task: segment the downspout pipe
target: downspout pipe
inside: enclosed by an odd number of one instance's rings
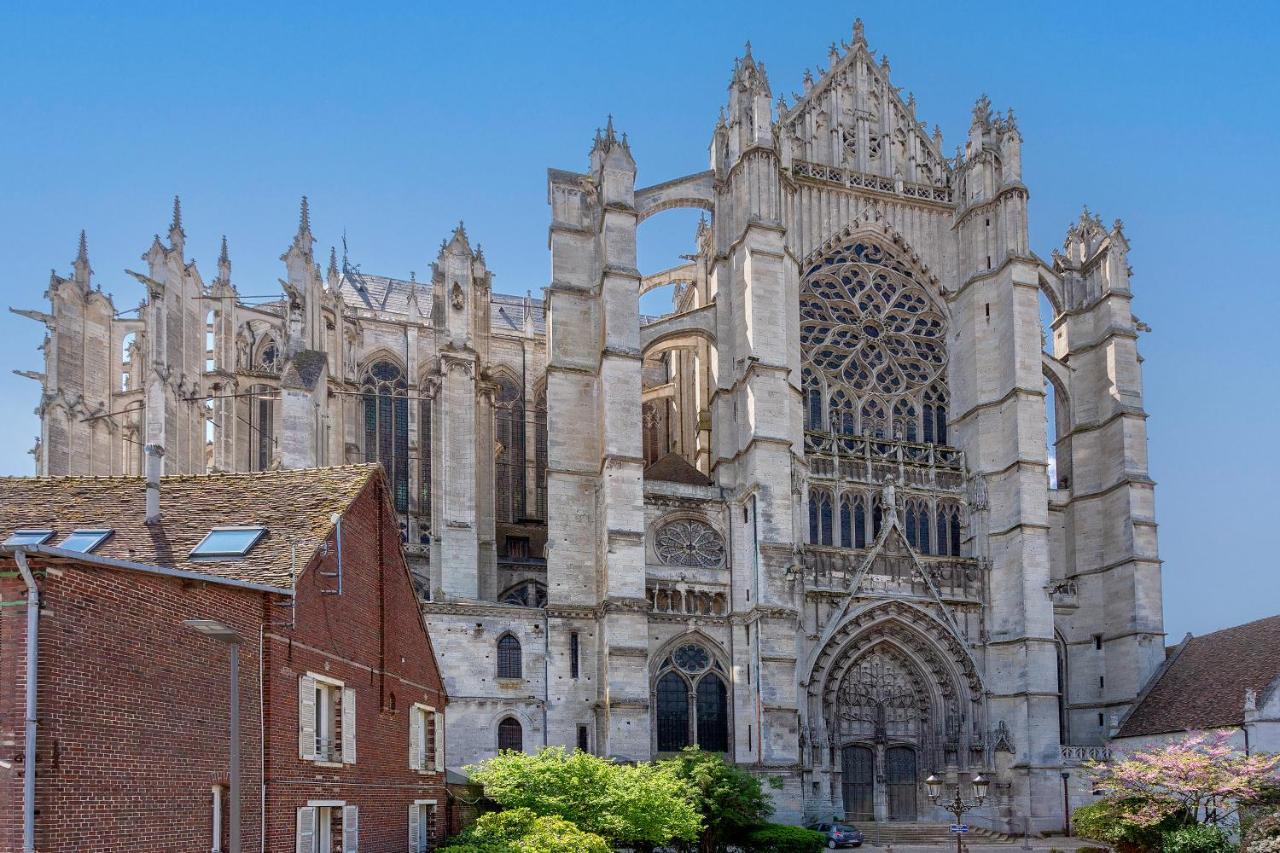
[[[15,549],[14,555],[18,570],[27,588],[27,615],[25,693],[25,725],[23,799],[23,853],[35,853],[35,799],[36,767],[38,666],[39,590],[23,550]]]

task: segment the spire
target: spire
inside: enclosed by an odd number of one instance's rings
[[[223,283],[230,283],[231,263],[229,257],[228,244],[226,236],[222,234],[220,252],[217,263],[218,269],[218,276],[217,280]]]
[[[87,250],[87,240],[85,231],[81,229],[79,239],[77,256],[73,262],[74,276],[76,281],[87,287],[92,273],[89,262]]]
[[[173,205],[172,219],[169,230],[170,248],[181,253],[185,242],[185,232],[182,226],[182,217],[180,197],[175,194]]]

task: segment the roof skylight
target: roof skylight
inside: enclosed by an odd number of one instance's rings
[[[114,533],[113,529],[85,528],[87,529],[76,529],[55,546],[64,550],[86,553],[92,553],[108,538]]]
[[[196,559],[229,558],[242,557],[246,555],[266,532],[265,526],[256,525],[254,526],[233,526],[213,528],[190,553],[191,557]]]
[[[53,536],[53,529],[17,529],[4,542],[4,546],[30,546],[42,544]]]

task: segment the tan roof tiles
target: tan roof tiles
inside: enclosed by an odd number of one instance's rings
[[[300,568],[332,529],[331,514],[344,512],[372,477],[380,475],[380,466],[373,464],[322,468],[245,473],[169,476],[161,479],[161,520],[153,526],[145,523],[145,479],[138,477],[0,477],[0,542],[18,528],[51,528],[55,533],[44,545],[55,547],[76,528],[111,528],[115,531],[92,555],[280,587],[291,587],[294,558],[290,544],[300,545],[296,557]],[[265,525],[267,532],[242,559],[190,560],[188,554],[214,526]]]

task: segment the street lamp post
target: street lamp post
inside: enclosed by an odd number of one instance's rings
[[[972,781],[974,796],[974,801],[966,801],[961,798],[958,782],[955,788],[954,798],[949,802],[938,803],[943,794],[944,782],[932,773],[925,781],[928,796],[935,805],[940,805],[954,816],[957,824],[961,824],[962,817],[966,813],[983,805],[990,783],[979,773]],[[956,853],[963,853],[962,842],[962,833],[956,832]]]
[[[241,748],[238,677],[240,636],[230,627],[217,621],[204,619],[184,620],[184,624],[196,631],[228,645],[230,653],[230,701],[229,784],[229,853],[241,853]]]

